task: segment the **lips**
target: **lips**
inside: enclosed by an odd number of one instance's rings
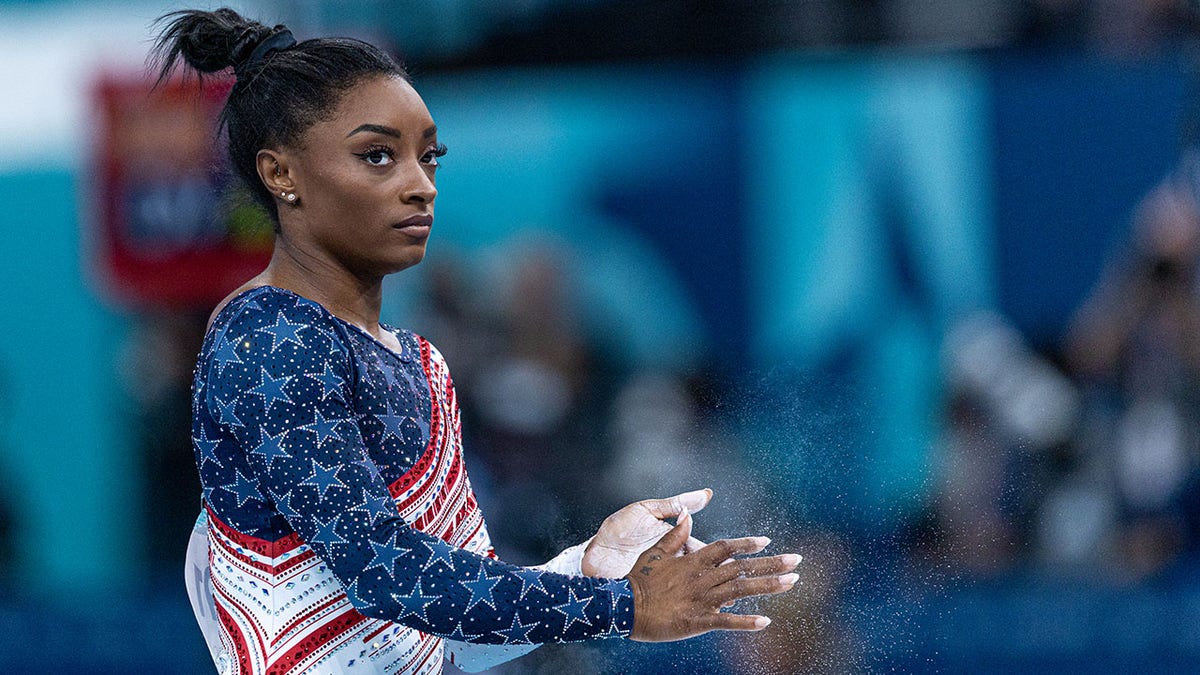
[[[408,235],[420,237],[427,236],[431,228],[433,221],[433,216],[426,214],[418,214],[407,218],[393,225],[394,228]]]

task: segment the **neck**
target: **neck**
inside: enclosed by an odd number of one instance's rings
[[[382,275],[375,275],[356,273],[326,256],[319,256],[301,246],[294,245],[278,234],[269,266],[254,280],[259,283],[287,289],[322,305],[336,316],[378,337],[382,294]]]

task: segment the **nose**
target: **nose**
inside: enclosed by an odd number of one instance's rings
[[[401,198],[404,203],[431,204],[437,196],[437,191],[433,172],[425,165],[419,162],[415,162],[406,174],[404,181]]]

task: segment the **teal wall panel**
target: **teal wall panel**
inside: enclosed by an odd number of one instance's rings
[[[0,470],[5,498],[16,514],[14,581],[23,591],[72,593],[81,590],[100,590],[126,581],[132,572],[137,524],[136,506],[142,478],[135,473],[122,426],[122,395],[115,368],[115,350],[125,326],[121,318],[102,305],[87,286],[80,247],[79,180],[68,171],[0,174],[0,229],[4,244],[0,276],[6,327],[0,331],[0,415]]]

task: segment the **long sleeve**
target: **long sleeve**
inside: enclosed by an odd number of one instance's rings
[[[449,661],[461,670],[472,673],[483,671],[527,654],[539,645],[530,645],[473,644],[448,641],[446,645],[446,655]],[[582,576],[581,566],[583,554],[589,541],[567,548],[548,562],[529,569],[555,572],[572,576]]]
[[[373,407],[355,393],[364,372],[351,353],[346,326],[314,304],[297,297],[277,294],[239,311],[214,338],[212,357],[206,361],[204,406],[244,454],[246,468],[227,473],[228,484],[205,486],[208,501],[240,508],[255,500],[278,512],[294,532],[327,563],[353,606],[365,616],[391,620],[432,634],[463,642],[516,644],[572,641],[604,636],[627,635],[633,624],[632,596],[627,581],[589,579],[518,567],[458,548],[416,529],[402,518],[363,437],[367,426],[384,434],[421,434],[420,417],[412,411],[396,409],[387,401]]]

